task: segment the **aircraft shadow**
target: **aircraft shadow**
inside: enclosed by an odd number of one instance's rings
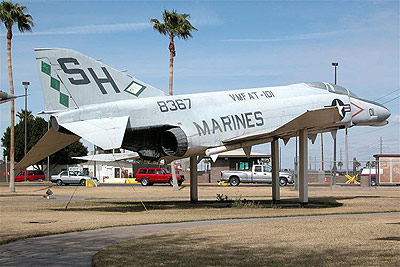
[[[352,197],[318,197],[310,198],[308,205],[304,206],[300,205],[297,198],[292,198],[281,200],[280,203],[274,203],[270,200],[246,200],[245,198],[236,200],[212,201],[200,201],[193,203],[184,200],[180,201],[144,201],[142,202],[137,200],[117,201],[97,201],[93,200],[86,202],[87,206],[84,202],[79,202],[80,204],[76,205],[77,202],[71,202],[67,209],[63,208],[51,208],[51,210],[57,211],[108,212],[121,212],[125,213],[136,212],[142,212],[148,210],[169,210],[202,209],[206,208],[209,209],[263,209],[296,209],[303,208],[310,209],[333,208],[343,206],[342,200],[360,198],[360,196],[356,196]],[[378,196],[364,196],[361,198],[378,198]]]

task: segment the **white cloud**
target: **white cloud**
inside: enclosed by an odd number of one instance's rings
[[[223,24],[221,20],[218,17],[214,16],[204,16],[202,17],[197,17],[189,20],[193,26],[197,28],[200,26],[214,26]]]
[[[398,12],[388,11],[382,11],[367,17],[345,16],[339,20],[339,26],[340,30],[320,32],[297,34],[295,35],[283,36],[272,38],[236,38],[221,40],[227,42],[271,42],[294,41],[305,40],[320,39],[338,36],[343,37],[342,34],[359,34],[376,35],[376,33],[389,32],[398,36],[399,28],[399,16]]]
[[[29,35],[56,35],[79,34],[96,34],[116,32],[132,31],[136,31],[146,29],[151,27],[151,24],[148,22],[142,22],[138,23],[129,23],[109,24],[87,25],[72,27],[59,28],[43,31],[33,32]]]
[[[323,32],[311,33],[294,35],[275,38],[247,38],[231,39],[227,39],[221,41],[230,42],[271,42],[290,41],[305,40],[316,39],[325,38],[340,34],[351,32],[353,31],[351,30],[341,30],[339,31],[331,31]]]
[[[394,124],[400,124],[400,115],[398,114],[394,115],[392,115],[389,119],[389,123]]]

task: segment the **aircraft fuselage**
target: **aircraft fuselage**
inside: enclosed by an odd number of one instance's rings
[[[60,124],[72,122],[125,116],[129,116],[127,132],[138,133],[142,128],[144,136],[132,134],[132,139],[138,139],[143,138],[156,139],[160,132],[168,128],[168,126],[181,128],[187,137],[188,148],[184,156],[203,153],[208,147],[215,147],[223,145],[222,140],[228,140],[253,133],[272,131],[297,117],[308,110],[319,109],[330,106],[337,106],[342,117],[341,121],[332,125],[332,129],[352,126],[354,122],[366,125],[378,124],[387,119],[389,112],[382,106],[346,95],[331,92],[303,84],[296,84],[287,86],[256,88],[205,93],[123,100],[86,106],[55,115]],[[125,137],[122,147],[130,149],[135,148],[129,144],[136,142]],[[153,137],[151,129],[155,129]]]

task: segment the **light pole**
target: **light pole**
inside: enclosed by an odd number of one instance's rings
[[[336,177],[337,171],[336,162],[337,146],[336,139],[336,134],[335,132],[334,141],[334,148],[333,171],[333,184],[336,184]],[[337,71],[338,63],[336,62],[332,62],[332,66],[334,66],[335,72],[335,86],[337,83]]]
[[[334,75],[335,73],[335,81],[334,83],[336,86],[337,82],[337,71],[338,63],[336,62],[332,62],[332,66],[334,66],[335,71]]]
[[[24,129],[25,133],[24,144],[24,154],[26,157],[27,151],[27,94],[28,86],[31,84],[27,81],[23,82],[22,83],[23,87],[24,85],[25,91],[25,106],[24,123]],[[27,181],[27,171],[26,167],[24,172],[25,176],[25,181]]]

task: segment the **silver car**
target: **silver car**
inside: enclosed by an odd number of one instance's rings
[[[57,175],[52,175],[50,181],[57,184],[58,186],[71,184],[77,184],[84,185],[86,184],[86,180],[92,180],[97,181],[97,179],[93,177],[87,175],[82,172],[78,171],[63,171]]]

